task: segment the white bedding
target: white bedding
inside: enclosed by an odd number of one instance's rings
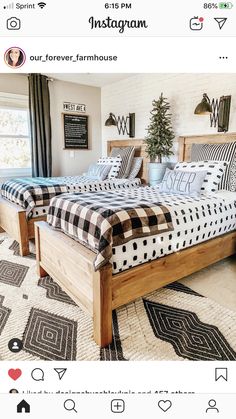
[[[211,197],[203,196],[196,198],[180,195],[172,195],[158,192],[158,188],[146,188],[148,196],[153,195],[154,202],[158,196],[160,202],[170,209],[171,214],[174,227],[174,231],[144,238],[140,238],[130,241],[122,246],[113,247],[113,256],[112,260],[113,268],[113,273],[117,273],[146,262],[166,255],[194,245],[231,231],[236,230],[236,192],[220,191]],[[132,192],[136,193],[137,189]]]

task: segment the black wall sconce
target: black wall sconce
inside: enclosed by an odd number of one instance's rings
[[[199,103],[195,109],[194,114],[199,115],[210,115],[210,126],[218,127],[218,132],[224,132],[228,131],[229,127],[230,108],[231,104],[231,96],[223,96],[218,99],[214,99],[210,100],[207,94],[204,92],[202,101]]]
[[[116,117],[113,113],[110,113],[108,118],[105,123],[105,126],[117,126],[117,128],[119,135],[121,134],[125,135],[125,134],[129,135],[130,139],[135,137],[135,113],[129,113],[129,115],[125,117],[126,116],[120,116]]]

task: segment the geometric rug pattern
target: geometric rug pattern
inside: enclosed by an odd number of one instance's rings
[[[38,282],[38,285],[43,288],[46,289],[46,294],[47,298],[67,303],[68,304],[76,305],[76,303],[62,290],[60,286],[56,283],[48,276],[44,278],[40,278]]]
[[[28,269],[29,268],[25,266],[5,260],[0,260],[0,282],[2,282],[13,286],[20,287],[27,273]]]
[[[10,250],[12,250],[14,255],[16,256],[20,256],[20,249],[19,244],[15,239],[10,246],[9,249]],[[24,257],[25,258],[33,258],[33,259],[35,258],[35,254],[31,253],[30,254]]]
[[[24,335],[23,344],[24,349],[30,353],[37,356],[37,355],[46,360],[76,360],[77,322],[76,322],[65,317],[61,317],[54,314],[49,313],[45,311],[32,308],[30,314]]]
[[[0,296],[0,335],[6,324],[11,312],[11,310],[7,308],[2,305],[3,303],[4,297],[2,296]]]
[[[173,283],[167,284],[165,288],[170,289],[181,292],[185,292],[187,294],[194,295],[199,297],[203,297],[202,295],[191,289],[183,284],[179,282],[175,282]]]
[[[236,360],[236,353],[230,346],[222,334],[216,326],[208,324],[202,322],[195,313],[181,309],[156,303],[148,300],[144,300],[144,304],[151,326],[156,337],[170,343],[173,347],[178,356],[186,358],[190,360],[205,360],[207,361],[216,360],[220,361],[225,360]]]
[[[104,361],[123,360],[225,360],[236,360],[236,312],[223,307],[218,303],[194,291],[179,282],[167,286],[133,302],[113,312],[113,342],[107,347],[101,350],[93,340],[93,322],[89,315],[83,312],[59,286],[49,277],[38,279],[34,256],[23,258],[16,253],[16,245],[13,240],[6,236],[0,245],[0,360],[18,361],[29,360],[100,360]],[[13,338],[17,338],[23,341],[23,350],[17,353],[12,353],[8,348],[8,342]]]

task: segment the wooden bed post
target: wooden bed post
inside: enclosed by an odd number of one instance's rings
[[[42,268],[40,263],[41,261],[41,257],[40,240],[40,235],[39,228],[37,224],[35,224],[35,240],[36,254],[37,272],[40,278],[48,276],[48,273]]]
[[[19,212],[17,213],[18,217],[19,229],[19,246],[20,254],[21,256],[25,256],[29,255],[30,251],[29,250],[29,244],[28,229],[27,222],[24,210],[23,212]]]
[[[94,338],[96,342],[100,347],[104,347],[108,345],[112,342],[112,266],[109,264],[104,267],[99,271],[99,275],[94,275],[93,288],[93,314],[94,334]]]

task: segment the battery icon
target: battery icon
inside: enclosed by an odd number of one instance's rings
[[[222,9],[231,9],[233,6],[234,5],[230,2],[220,2],[219,4],[219,8]]]

